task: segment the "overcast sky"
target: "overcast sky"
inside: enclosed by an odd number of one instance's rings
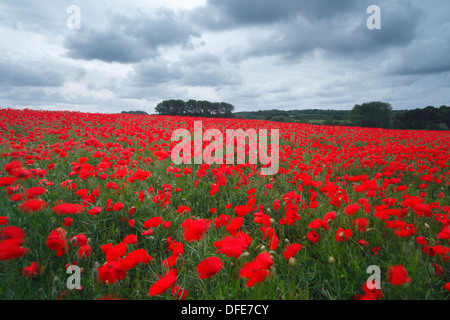
[[[98,0],[94,1],[58,0],[0,0],[0,107],[34,108],[112,113],[128,110],[144,110],[151,114],[159,101],[170,99],[190,99],[232,103],[240,111],[271,109],[350,109],[356,104],[372,101],[390,102],[394,109],[408,109],[429,106],[450,105],[450,0],[370,0],[139,0]],[[367,10],[373,4],[380,8],[380,29],[369,29],[366,22],[377,22]],[[80,11],[72,10],[74,4]]]

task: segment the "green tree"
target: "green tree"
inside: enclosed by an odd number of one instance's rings
[[[182,100],[166,100],[161,102],[156,105],[155,111],[160,115],[178,115],[182,116],[205,117],[233,117],[234,106],[228,103],[222,102],[197,101],[191,99],[185,102]]]
[[[349,119],[354,125],[363,127],[367,127],[390,128],[390,122],[392,107],[389,103],[374,101],[375,102],[364,103],[360,105],[355,105],[351,111],[349,115]]]

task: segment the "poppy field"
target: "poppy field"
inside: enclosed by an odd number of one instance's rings
[[[81,300],[107,299],[148,300],[372,300],[417,299],[450,300],[450,131],[407,131],[370,128],[327,126],[252,120],[26,110],[0,109],[0,299]],[[261,163],[208,164],[204,163],[174,164],[170,154],[179,141],[171,141],[172,133],[181,127],[193,132],[194,122],[202,120],[203,130],[254,129],[279,130],[279,168],[275,175],[261,175]],[[208,141],[201,148],[208,149]]]

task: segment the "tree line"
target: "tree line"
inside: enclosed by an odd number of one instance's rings
[[[186,101],[173,99],[163,101],[158,104],[155,109],[159,115],[174,115],[198,117],[222,117],[244,119],[255,119],[282,122],[296,122],[314,124],[349,126],[372,127],[391,129],[418,130],[450,130],[450,106],[443,105],[438,108],[430,106],[408,110],[393,110],[392,106],[387,102],[375,101],[355,105],[352,110],[329,110],[317,109],[283,110],[274,109],[233,113],[235,107],[229,103],[191,100]],[[144,111],[124,111],[121,113],[142,114],[148,114]]]
[[[410,110],[402,110],[394,113],[389,103],[376,101],[377,102],[364,103],[360,105],[355,105],[349,115],[349,119],[353,125],[364,127],[372,127],[396,129],[421,130],[450,130],[450,107],[445,105],[436,108],[433,106],[428,106],[425,108],[418,108]]]
[[[166,100],[161,102],[156,105],[155,111],[160,115],[177,115],[181,116],[204,117],[231,117],[234,110],[234,106],[228,103],[224,102],[219,102],[199,101],[191,99],[187,101],[179,100]]]

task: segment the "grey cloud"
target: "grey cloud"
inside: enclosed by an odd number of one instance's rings
[[[450,41],[438,38],[432,38],[430,39],[420,39],[414,42],[404,50],[397,52],[391,57],[385,60],[381,66],[382,72],[389,75],[421,75],[446,72],[450,71]]]
[[[22,87],[26,86],[43,87],[58,87],[63,85],[65,80],[65,76],[63,73],[59,72],[48,66],[27,64],[26,66],[22,64],[12,63],[8,61],[0,62],[0,86],[7,87]]]
[[[182,15],[167,9],[161,9],[153,15],[149,15],[142,13],[136,13],[131,16],[121,14],[113,16],[108,27],[103,30],[97,30],[88,26],[69,36],[64,43],[64,47],[68,50],[67,55],[75,59],[96,60],[107,62],[134,63],[158,56],[160,48],[177,46],[178,45],[187,48],[191,45],[191,38],[200,36],[200,33],[194,30],[192,26],[182,19]]]
[[[235,54],[230,57],[233,61],[244,60],[251,57],[278,55],[288,60],[300,59],[306,54],[318,49],[333,57],[337,55],[346,58],[352,57],[358,59],[367,55],[372,55],[388,48],[405,46],[415,39],[422,12],[408,2],[396,2],[386,3],[381,8],[381,30],[369,30],[366,25],[366,21],[369,16],[366,12],[364,6],[358,5],[358,11],[340,11],[333,16],[323,18],[329,16],[324,14],[317,19],[313,19],[306,15],[298,15],[288,20],[281,21],[266,29],[265,36],[255,37],[250,40],[245,48],[241,48],[237,51],[229,50]],[[317,3],[310,11],[314,12],[317,7]]]
[[[185,55],[173,62],[160,58],[153,59],[139,63],[134,66],[134,73],[130,75],[128,81],[129,85],[142,87],[158,85],[165,83],[177,86],[188,86],[195,87],[199,86],[214,87],[220,87],[226,85],[233,85],[241,83],[242,80],[240,74],[234,69],[229,69],[224,66],[220,57],[207,53],[193,55]]]
[[[135,39],[131,38],[126,35],[114,30],[102,31],[87,31],[83,29],[75,35],[68,37],[64,43],[65,49],[68,49],[67,56],[75,59],[94,60],[99,60],[107,62],[130,63],[140,61],[150,54],[155,55],[151,51],[147,49]]]
[[[268,25],[283,21],[290,20],[300,15],[312,20],[330,19],[337,15],[354,10],[357,5],[362,2],[355,0],[346,0],[336,1],[332,0],[314,1],[284,0],[273,1],[271,0],[229,0],[225,1],[219,0],[208,0],[205,6],[196,8],[192,12],[192,21],[212,30],[221,30],[233,28],[237,28],[252,25]]]
[[[142,87],[154,85],[168,82],[176,80],[182,77],[180,68],[170,65],[169,61],[160,58],[143,62],[135,65],[134,68],[134,74],[130,75],[131,81],[131,85]]]
[[[233,85],[240,84],[242,80],[241,76],[236,68],[227,68],[225,67],[221,58],[215,55],[208,53],[201,53],[201,54],[182,56],[179,62],[175,63],[180,69],[183,74],[183,77],[179,84],[190,86],[220,87],[226,85]]]

